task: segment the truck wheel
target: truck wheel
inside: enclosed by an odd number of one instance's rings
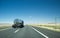
[[[16,26],[14,25],[11,27],[16,28]]]

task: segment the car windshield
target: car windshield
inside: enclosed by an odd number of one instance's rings
[[[0,0],[0,38],[60,38],[60,0]]]

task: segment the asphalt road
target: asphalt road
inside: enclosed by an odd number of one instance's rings
[[[40,28],[28,26],[23,27],[25,28],[14,28],[16,29],[12,28],[9,28],[4,30],[0,30],[0,38],[60,38],[60,33],[59,32],[55,32],[50,30]]]

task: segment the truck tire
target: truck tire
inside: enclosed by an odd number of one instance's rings
[[[16,28],[16,26],[14,25],[11,26],[14,28]]]

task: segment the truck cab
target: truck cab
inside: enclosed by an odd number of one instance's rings
[[[15,19],[14,22],[15,23],[11,26],[14,28],[23,28],[24,26],[24,21],[20,19]]]

